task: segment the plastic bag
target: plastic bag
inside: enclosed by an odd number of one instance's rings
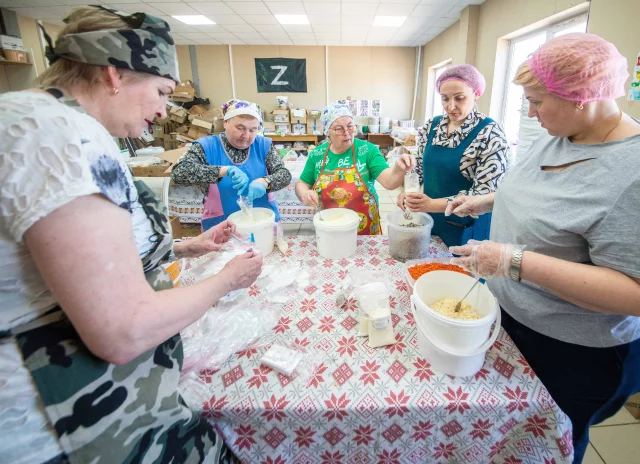
[[[261,363],[271,368],[275,371],[290,378],[293,381],[298,382],[306,387],[322,361],[322,356],[319,352],[309,349],[304,349],[296,345],[289,345],[278,343],[274,343],[264,354],[261,359]]]
[[[381,271],[366,272],[366,271],[355,272],[353,279],[354,283],[352,295],[358,302],[360,314],[360,336],[368,336],[369,346],[373,348],[395,343],[395,339],[389,304],[389,297],[391,293],[391,284],[387,276]]]

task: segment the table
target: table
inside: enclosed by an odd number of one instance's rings
[[[368,141],[373,144],[378,145],[385,147],[390,146],[394,146],[394,140],[392,136],[388,134],[373,134],[369,133],[367,137]]]
[[[384,236],[359,237],[356,255],[346,260],[326,260],[319,257],[313,236],[288,237],[290,248],[285,257],[277,251],[266,258],[265,263],[275,264],[284,260],[302,260],[312,273],[311,285],[284,304],[275,332],[276,340],[313,349],[323,353],[323,360],[307,388],[259,364],[264,348],[246,350],[232,357],[217,371],[203,371],[200,378],[210,385],[211,397],[203,406],[202,414],[215,422],[226,442],[244,463],[510,463],[571,464],[573,455],[570,421],[555,403],[504,330],[489,352],[484,366],[474,377],[452,378],[433,369],[417,350],[415,322],[409,309],[409,296],[404,266],[388,256],[388,238]],[[342,309],[335,305],[336,289],[351,266],[360,269],[386,269],[395,289],[390,298],[397,344],[375,349],[368,348],[367,339],[359,337],[355,301],[349,300]],[[449,256],[444,242],[434,238],[429,253],[436,256]]]

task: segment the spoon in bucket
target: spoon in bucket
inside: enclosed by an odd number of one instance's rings
[[[457,313],[461,310],[461,306],[463,301],[467,298],[472,291],[479,282],[479,279],[477,279],[473,285],[461,300],[457,303],[454,311]]]

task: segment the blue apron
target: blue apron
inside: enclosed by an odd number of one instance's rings
[[[487,117],[478,123],[475,127],[455,149],[432,144],[436,129],[439,125],[442,117],[438,116],[433,119],[423,155],[423,169],[424,193],[431,198],[440,198],[454,196],[463,190],[468,191],[472,186],[472,182],[464,177],[460,170],[460,161],[465,151],[478,135],[480,131],[494,121]],[[443,213],[430,213],[435,222],[431,233],[440,237],[448,247],[459,246],[467,243],[469,239],[482,240],[487,240],[489,236],[491,219],[491,213],[482,215],[476,220],[469,217],[460,217],[453,215],[445,217]]]
[[[258,135],[249,149],[249,156],[243,164],[234,164],[227,154],[219,135],[201,138],[197,141],[204,149],[207,162],[213,166],[234,166],[242,170],[249,177],[249,182],[267,175],[266,158],[271,148],[271,139]],[[215,217],[202,219],[202,227],[205,231],[227,219],[230,214],[240,210],[237,202],[239,198],[238,193],[232,186],[232,179],[228,176],[224,176],[217,185],[219,192],[219,199],[222,209],[222,215]],[[268,194],[254,200],[253,206],[273,209],[268,199]],[[209,194],[205,199],[205,203],[215,200]],[[209,206],[205,204],[205,210]]]

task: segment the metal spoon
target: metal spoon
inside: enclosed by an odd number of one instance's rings
[[[457,304],[455,308],[455,311],[456,313],[460,311],[461,309],[462,302],[468,297],[471,292],[479,282],[479,279],[477,279],[473,285],[465,295]]]

